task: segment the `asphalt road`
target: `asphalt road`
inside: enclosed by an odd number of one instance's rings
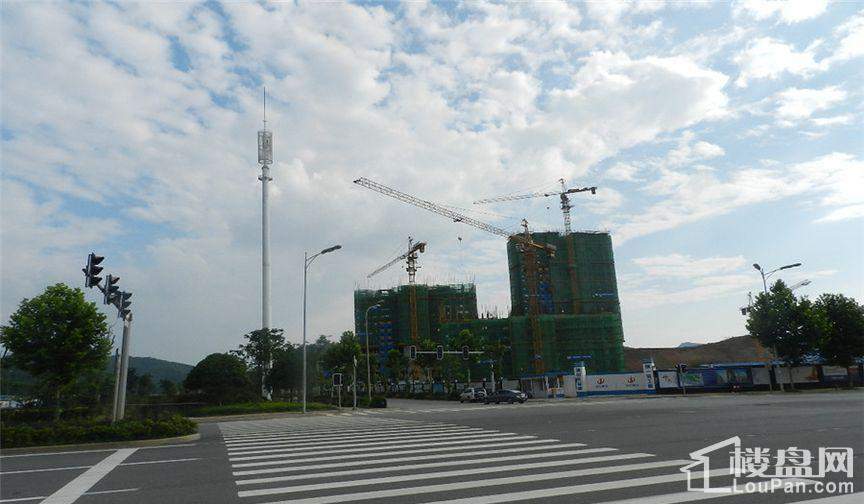
[[[395,503],[472,503],[521,502],[587,503],[624,502],[656,504],[712,499],[720,503],[781,502],[861,502],[864,492],[864,391],[818,393],[711,395],[672,397],[593,399],[585,401],[533,401],[520,405],[486,405],[431,401],[391,400],[389,409],[308,416],[277,415],[201,424],[201,441],[172,446],[99,450],[74,450],[62,453],[2,454],[0,461],[0,502],[87,503],[261,503],[284,502],[315,504],[344,502]],[[765,448],[775,457],[778,450],[793,447],[809,450],[816,458],[820,447],[853,448],[853,477],[834,472],[821,477],[801,477],[800,490],[811,493],[787,494],[780,491],[743,494],[688,492],[682,467],[694,462],[689,453],[738,435],[741,449]],[[730,445],[708,453],[712,487],[731,485],[728,470]],[[844,499],[812,492],[825,483],[853,482],[855,495]],[[704,466],[695,467],[692,482],[701,486]],[[738,479],[739,488],[747,482],[767,481],[759,477]],[[777,460],[771,459],[769,473],[774,472]],[[809,465],[817,470],[818,459]]]

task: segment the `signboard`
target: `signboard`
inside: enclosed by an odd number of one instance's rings
[[[673,388],[677,388],[679,387],[678,383],[677,372],[673,371],[658,371],[658,375],[657,380],[659,388],[664,389]]]
[[[770,385],[770,376],[769,369],[765,367],[755,367],[751,369],[754,385]]]
[[[686,372],[681,375],[685,386],[691,387],[692,386],[704,386],[704,380],[702,372]]]
[[[822,371],[825,381],[848,381],[848,372],[847,368],[840,366],[823,366]]]
[[[585,380],[586,390],[589,395],[639,393],[645,393],[649,390],[644,373],[616,373],[614,374],[608,374],[588,375]]]
[[[654,375],[653,376],[654,365],[653,361],[643,362],[643,374],[645,378],[646,386],[647,389],[653,392],[655,390]]]

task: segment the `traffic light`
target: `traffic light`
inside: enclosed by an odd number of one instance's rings
[[[417,355],[417,351],[416,346],[412,345],[408,347],[408,357],[410,361],[416,360]]]
[[[332,380],[333,386],[342,386],[342,373],[334,373],[332,376]]]
[[[442,345],[437,345],[436,350],[436,356],[437,360],[442,360],[444,356],[444,349]]]
[[[119,289],[118,283],[120,279],[118,276],[110,275],[106,275],[106,280],[103,292],[103,301],[105,305],[113,304],[118,295]]]
[[[470,356],[470,350],[468,346],[467,345],[462,347],[462,356],[463,360],[468,360]]]
[[[131,312],[130,308],[131,303],[130,299],[132,296],[132,292],[119,292],[116,298],[116,305],[118,309],[120,318],[125,319]]]
[[[679,372],[684,373],[687,371],[687,365],[683,363],[680,363],[675,366],[678,368]]]
[[[91,252],[87,258],[86,265],[83,271],[85,275],[85,287],[90,288],[100,285],[99,284],[102,278],[98,276],[104,268],[99,266],[98,265],[104,260],[104,256],[98,256],[94,253]]]

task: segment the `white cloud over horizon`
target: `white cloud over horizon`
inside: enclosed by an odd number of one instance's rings
[[[743,254],[730,249],[707,254],[679,247],[641,252],[645,243],[684,226],[705,226],[733,212],[754,212],[765,203],[780,202],[813,211],[805,224],[825,226],[854,222],[864,215],[864,155],[847,132],[861,125],[860,96],[847,73],[820,82],[860,55],[861,12],[794,41],[778,29],[832,16],[836,6],[745,2],[731,6],[653,2],[401,4],[187,3],[2,4],[2,317],[8,317],[19,300],[58,280],[80,285],[80,263],[90,250],[102,251],[135,295],[137,352],[187,361],[235,346],[242,334],[260,323],[260,186],[255,159],[255,131],[260,128],[262,87],[268,87],[268,124],[275,134],[272,205],[274,323],[297,339],[300,261],[304,252],[341,242],[343,250],[314,263],[309,332],[334,334],[353,326],[352,289],[411,235],[430,243],[420,278],[477,280],[481,305],[507,308],[509,295],[504,241],[388,199],[351,184],[362,175],[424,198],[477,211],[469,202],[480,197],[519,192],[563,178],[573,185],[600,185],[597,197],[574,198],[574,228],[608,228],[640,274],[663,272],[677,278],[688,268],[724,277],[711,286],[694,284],[672,298],[716,299],[746,283],[732,271]],[[555,199],[537,199],[518,205],[489,207],[471,215],[511,230],[526,215],[534,228],[560,228],[561,216]],[[824,136],[796,149],[770,148],[771,135],[789,135],[805,124]],[[722,12],[722,21],[690,35],[682,19],[705,21],[704,8]],[[793,123],[764,125],[764,133],[742,140],[740,132],[757,128],[765,117]],[[723,37],[723,44],[709,44],[702,32]],[[767,157],[782,159],[775,166],[759,165]],[[650,294],[632,294],[635,305]]]

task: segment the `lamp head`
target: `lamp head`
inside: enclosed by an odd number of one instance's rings
[[[802,265],[802,263],[793,263],[795,264],[786,265],[781,267],[780,270],[783,270],[797,267]]]
[[[338,250],[342,248],[341,245],[336,245],[325,249],[320,252],[320,254],[324,254],[332,252]]]
[[[753,266],[756,270],[761,271],[763,271],[758,263],[754,263]]]

